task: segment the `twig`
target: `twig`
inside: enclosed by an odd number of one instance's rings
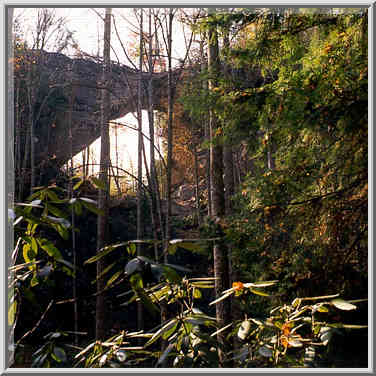
[[[51,300],[46,309],[42,315],[39,320],[33,328],[27,332],[17,341],[16,346],[18,346],[22,340],[23,340],[28,336],[34,332],[39,326],[49,310],[52,306],[54,302],[54,300]]]

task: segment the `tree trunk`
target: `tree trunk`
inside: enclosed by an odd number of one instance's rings
[[[107,188],[107,190],[99,190],[99,201],[98,199],[99,208],[103,211],[102,215],[98,215],[97,232],[97,253],[105,246],[107,240],[108,224],[108,197],[109,189],[108,176],[110,160],[109,122],[110,100],[110,90],[111,86],[110,79],[111,70],[110,57],[111,18],[111,8],[106,8],[104,32],[104,46],[103,53],[104,59],[103,84],[101,106],[101,150],[100,171],[99,178]],[[97,261],[97,289],[96,312],[96,340],[103,340],[106,335],[106,312],[105,295],[103,291],[105,287],[105,278],[101,275],[105,268],[105,260],[102,258]]]
[[[193,147],[194,161],[194,166],[195,186],[195,190],[196,210],[197,223],[199,227],[201,224],[200,200],[199,181],[198,159],[198,153],[196,144],[195,143]]]
[[[221,220],[225,213],[225,203],[223,173],[223,152],[221,144],[217,140],[213,140],[213,136],[218,128],[218,121],[213,109],[210,109],[209,119],[211,140],[210,149],[211,160],[210,167],[212,202],[212,214],[219,227]],[[222,241],[217,241],[214,245],[213,249],[215,285],[215,290],[217,298],[223,290],[229,289],[227,248]],[[218,36],[215,27],[210,26],[208,32],[208,48],[209,88],[211,91],[217,84],[217,79],[220,67],[219,59]],[[229,300],[226,299],[216,304],[216,317],[220,328],[227,324],[230,320],[230,309]],[[226,343],[225,338],[225,333],[223,331],[217,335],[218,341],[223,348],[218,349],[220,367],[226,367],[226,360],[224,348]]]
[[[206,170],[207,196],[207,209],[209,218],[212,214],[211,188],[211,184],[210,167],[211,161],[210,150],[207,150],[206,155]],[[207,69],[206,59],[204,55],[204,45],[203,40],[201,40],[200,47],[200,56],[202,64],[201,67],[201,73],[204,75]],[[204,114],[202,120],[204,127],[204,136],[205,140],[210,140],[211,136],[210,135],[209,123],[207,118]],[[208,82],[205,80],[203,80],[203,90],[207,92],[208,88]],[[203,35],[201,39],[205,38]]]
[[[168,137],[167,164],[167,202],[166,225],[166,230],[165,234],[166,250],[171,236],[171,204],[172,182],[172,162],[173,140],[173,103],[172,92],[173,88],[172,77],[172,31],[173,11],[170,7],[168,17],[167,40],[168,70]],[[167,252],[165,252],[164,257],[164,261],[167,262]]]
[[[144,236],[143,231],[144,224],[143,223],[142,207],[143,201],[142,173],[143,155],[143,144],[142,121],[142,81],[143,59],[143,10],[141,7],[140,12],[140,26],[139,47],[140,51],[139,60],[139,71],[138,94],[137,112],[138,128],[138,156],[137,179],[138,177],[137,186],[137,239],[141,240]],[[138,302],[137,307],[137,326],[138,330],[142,330],[144,326],[143,313],[143,307],[141,302]],[[141,244],[137,244],[137,255],[141,256],[143,252]]]
[[[151,215],[154,229],[152,230],[156,241],[158,238],[158,231],[161,230],[162,226],[160,210],[160,201],[159,199],[156,169],[155,160],[155,146],[154,123],[154,107],[153,84],[153,75],[154,71],[153,58],[153,49],[152,26],[152,9],[149,8],[148,20],[149,22],[149,33],[148,56],[148,68],[149,72],[148,91],[148,119],[149,123],[150,153],[150,173],[151,201],[150,199],[151,207]],[[158,247],[156,243],[154,246],[156,261],[158,260]]]

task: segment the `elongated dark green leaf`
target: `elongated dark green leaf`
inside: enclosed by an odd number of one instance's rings
[[[62,256],[60,252],[55,246],[52,242],[46,239],[38,239],[39,246],[44,250],[45,250],[50,257],[52,257],[57,260],[61,260],[62,258]]]
[[[77,200],[73,205],[74,210],[75,214],[79,216],[82,215],[83,210],[83,206],[80,201]]]
[[[177,331],[180,324],[179,322],[176,322],[175,325],[174,325],[167,330],[162,334],[162,338],[167,340],[170,336],[171,336]]]
[[[65,218],[69,215],[66,212],[49,203],[46,203],[46,206],[49,212],[51,212],[54,216],[62,218]],[[70,223],[68,226],[69,227]]]
[[[136,244],[132,243],[127,247],[127,250],[128,254],[133,255],[131,256],[135,255],[136,251]]]
[[[68,359],[67,358],[65,351],[60,347],[55,346],[53,352],[53,353],[55,356],[55,360],[57,360],[59,362],[64,362]]]
[[[85,202],[90,204],[97,205],[97,201],[94,200],[86,197],[79,197],[78,199]]]
[[[175,326],[177,322],[177,319],[172,319],[169,321],[160,328],[150,339],[145,345],[144,347],[146,347],[150,345],[156,341],[161,337],[163,333],[167,331],[171,328]]]
[[[125,246],[129,243],[127,242],[123,242],[116,244],[107,246],[103,248],[94,256],[85,261],[84,264],[87,264],[95,262],[101,258],[105,256],[114,250],[120,247]]]
[[[187,272],[191,272],[193,271],[189,269],[178,265],[167,263],[163,264],[174,269],[179,270],[177,271]]]
[[[55,192],[51,189],[46,189],[46,194],[49,198],[51,200],[59,200],[59,198]]]
[[[170,343],[167,347],[166,349],[158,360],[157,365],[157,366],[163,364],[166,359],[171,351],[175,348],[176,344],[174,343]]]
[[[130,282],[133,289],[137,296],[141,301],[145,308],[153,315],[154,315],[160,312],[159,308],[154,304],[150,298],[145,292],[143,287],[144,285],[143,280],[140,274],[138,273],[134,273],[130,278]]]
[[[117,271],[107,282],[105,287],[107,288],[113,284],[123,273],[122,271]]]
[[[169,245],[167,250],[170,255],[175,255],[178,246],[175,244],[171,244]]]
[[[71,225],[71,223],[67,220],[64,218],[60,217],[56,217],[47,215],[47,216],[44,217],[47,222],[52,222],[52,223],[60,225],[66,228],[69,228]]]
[[[94,186],[102,190],[107,191],[107,187],[105,183],[101,180],[97,178],[92,176],[90,179]]]
[[[194,288],[193,291],[193,296],[195,299],[199,299],[202,298],[202,294],[200,290],[198,288]]]
[[[53,224],[52,226],[64,240],[68,240],[69,238],[69,234],[70,234],[66,227],[63,226],[59,224]]]
[[[42,354],[35,358],[33,362],[32,363],[31,367],[33,367],[42,368],[45,361],[48,355],[48,353],[42,353]]]
[[[76,190],[83,184],[84,180],[82,179],[73,186],[73,190]]]
[[[248,320],[244,320],[241,324],[240,326],[237,334],[238,336],[241,340],[245,340],[249,333],[250,333],[251,327],[251,322]]]
[[[136,257],[128,262],[125,267],[125,273],[127,276],[131,276],[135,273],[137,272],[141,272],[143,267],[143,263],[140,259]]]
[[[34,261],[35,257],[36,257],[36,253],[32,250],[31,245],[28,243],[23,246],[23,256],[26,263],[30,263],[30,262]]]
[[[115,262],[109,265],[98,275],[96,279],[91,282],[91,284],[95,284],[97,281],[99,279],[109,272],[117,263],[118,262]]]
[[[140,273],[134,273],[130,278],[130,282],[133,290],[137,292],[140,290],[142,290],[144,286],[143,280]]]
[[[38,252],[38,246],[37,241],[34,237],[30,237],[31,241],[31,248],[35,254],[36,256]]]
[[[104,215],[104,211],[100,209],[94,204],[90,202],[87,202],[88,199],[84,200],[84,198],[80,198],[80,200],[82,203],[87,209],[95,214],[100,215]]]
[[[269,294],[261,290],[260,290],[253,288],[248,289],[254,294],[266,297],[270,296]]]
[[[31,280],[30,285],[32,287],[33,287],[39,284],[39,279],[38,281],[37,275],[35,272]]]
[[[331,302],[335,307],[341,310],[354,310],[358,308],[354,305],[342,299],[333,299]]]
[[[188,240],[182,239],[175,239],[170,241],[170,245],[183,248],[187,250],[194,251],[201,250],[205,249],[205,247],[202,243],[202,240],[200,240],[196,242],[192,241],[192,239]]]
[[[13,300],[9,306],[8,313],[8,325],[11,326],[14,324],[17,310],[17,301],[15,300]]]
[[[167,280],[173,283],[179,283],[182,279],[179,275],[173,268],[166,265],[162,265],[163,271],[163,275],[165,276]]]
[[[13,226],[15,226],[21,222],[24,218],[23,216],[20,216],[14,221]]]

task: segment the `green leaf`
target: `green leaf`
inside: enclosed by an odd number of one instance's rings
[[[193,288],[193,296],[195,299],[199,299],[202,298],[202,294],[200,290],[197,288]]]
[[[23,247],[23,256],[26,263],[30,263],[31,262],[35,259],[36,255],[36,253],[32,250],[31,245],[27,243]]]
[[[42,200],[36,200],[30,203],[15,203],[16,206],[20,206],[31,207],[43,208],[44,207],[40,205],[41,201]]]
[[[67,217],[67,213],[64,212],[64,211],[49,203],[46,203],[46,207],[48,210],[48,212],[51,212],[54,216],[58,217],[63,218]],[[70,225],[69,223],[68,228]]]
[[[52,200],[56,200],[55,201],[59,200],[59,198],[55,192],[51,189],[48,189],[47,187],[46,192],[47,196]]]
[[[122,271],[117,271],[107,282],[105,287],[107,288],[113,284],[123,273]]]
[[[272,350],[265,346],[263,346],[259,348],[258,353],[264,357],[270,358],[273,355]]]
[[[341,310],[353,310],[358,308],[354,305],[342,299],[334,299],[332,300],[331,301],[332,305],[333,305],[337,308]]]
[[[73,190],[76,190],[83,184],[84,180],[82,179],[73,186]]]
[[[92,176],[90,179],[94,186],[99,189],[106,191],[107,191],[107,186],[105,182],[97,178]]]
[[[164,275],[169,282],[175,283],[179,283],[182,279],[176,271],[172,268],[168,266],[164,265],[162,265]]]
[[[38,281],[37,275],[35,272],[31,280],[30,285],[32,287],[33,287],[39,284],[39,279]]]
[[[135,273],[130,277],[130,281],[132,288],[147,310],[153,315],[160,312],[158,307],[156,306],[145,292],[143,288],[144,285],[143,280],[140,274],[139,273]]]
[[[143,263],[140,259],[136,257],[128,262],[125,267],[125,273],[127,276],[131,276],[135,273],[137,272],[141,272],[143,268]]]
[[[319,335],[321,342],[326,346],[332,337],[333,333],[333,329],[329,327],[321,327],[320,330]]]
[[[249,290],[253,293],[257,295],[263,296],[266,297],[270,296],[270,295],[263,291],[251,288]]]
[[[166,263],[163,265],[170,267],[179,271],[190,273],[188,272],[192,272],[192,270],[183,267],[178,265],[167,263]]]
[[[8,312],[8,325],[11,326],[14,324],[17,311],[17,301],[15,300],[13,300],[9,307]]]
[[[138,292],[138,291],[143,289],[144,286],[142,277],[141,276],[139,273],[134,273],[130,278],[130,282],[132,287],[134,291]]]
[[[319,312],[324,313],[329,312],[328,308],[323,305],[319,305],[317,308],[317,312]]]
[[[103,248],[94,256],[85,261],[84,264],[87,264],[95,262],[101,258],[105,256],[114,250],[120,247],[124,246],[128,244],[128,242],[123,242],[116,244],[107,246]]]
[[[38,242],[41,248],[45,251],[46,251],[49,256],[52,257],[57,260],[61,260],[62,258],[62,256],[60,252],[54,245],[52,242],[48,240],[43,238],[44,239],[38,239]]]
[[[176,325],[177,321],[177,319],[173,319],[169,321],[164,325],[155,333],[153,335],[150,339],[144,346],[145,347],[146,347],[150,345],[159,339],[162,335],[164,333]]]
[[[53,352],[53,353],[55,356],[55,360],[57,360],[59,362],[66,362],[67,358],[65,351],[60,347],[55,346]]]
[[[98,280],[99,279],[109,272],[117,263],[118,262],[115,262],[109,265],[98,275],[96,279],[91,282],[91,284],[95,284]]]
[[[61,217],[57,217],[49,216],[48,215],[44,217],[47,221],[48,222],[52,222],[52,223],[60,225],[64,227],[65,228],[69,228],[71,225],[71,223],[67,220],[66,219]]]
[[[74,204],[73,202],[73,206],[75,214],[79,216],[82,215],[83,209],[83,207],[80,201],[77,200]]]
[[[31,243],[31,248],[35,254],[36,256],[38,252],[38,246],[37,241],[34,237],[30,237]]]
[[[238,336],[241,340],[245,340],[250,332],[251,328],[251,322],[248,320],[246,320],[242,322],[240,326],[237,334]]]
[[[179,324],[179,322],[176,322],[175,325],[174,325],[167,330],[162,334],[162,338],[166,340],[177,331]]]
[[[93,200],[89,200],[93,202],[90,202],[88,201],[89,199],[81,197],[80,196],[80,200],[82,203],[86,208],[87,209],[95,214],[104,216],[104,211],[100,209],[96,206],[96,202]],[[95,204],[91,203],[94,202]]]
[[[48,353],[42,353],[42,354],[36,357],[30,366],[34,368],[35,367],[41,368],[43,365],[48,355]]]
[[[167,249],[167,252],[171,255],[175,255],[177,250],[177,245],[175,244],[170,244]]]
[[[130,254],[132,256],[136,254],[136,244],[132,243],[127,247],[127,251],[129,255]]]
[[[278,282],[278,280],[274,280],[272,281],[264,281],[249,283],[244,283],[244,287],[248,288],[253,287],[259,288],[262,287],[266,287],[274,285]]]
[[[56,225],[52,225],[52,226],[58,233],[62,238],[62,239],[67,240],[69,239],[69,231],[64,226],[57,224]]]
[[[225,294],[220,297],[209,303],[209,305],[213,305],[225,299],[233,294],[233,292],[229,292]]]
[[[173,350],[176,345],[175,343],[170,343],[167,347],[166,349],[158,360],[157,365],[157,366],[163,364],[163,363],[168,356],[171,351]]]

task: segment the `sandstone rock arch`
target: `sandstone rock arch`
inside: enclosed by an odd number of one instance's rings
[[[60,167],[70,159],[71,153],[70,122],[68,116],[72,116],[72,143],[73,155],[78,153],[100,136],[100,97],[102,66],[101,62],[94,59],[70,58],[64,54],[38,51],[39,86],[37,90],[36,107],[41,109],[40,114],[35,124],[35,165],[41,168],[48,162]],[[137,89],[139,78],[139,71],[124,65],[113,63],[111,69],[112,73],[111,96],[111,120],[117,119],[129,113],[136,111],[137,97]],[[167,96],[167,72],[153,73],[154,96],[157,102],[154,107],[161,110],[161,99]],[[142,73],[142,108],[147,110],[147,95],[146,91],[149,73]],[[45,105],[53,97],[55,105],[52,109]],[[178,69],[173,74],[178,74]]]

